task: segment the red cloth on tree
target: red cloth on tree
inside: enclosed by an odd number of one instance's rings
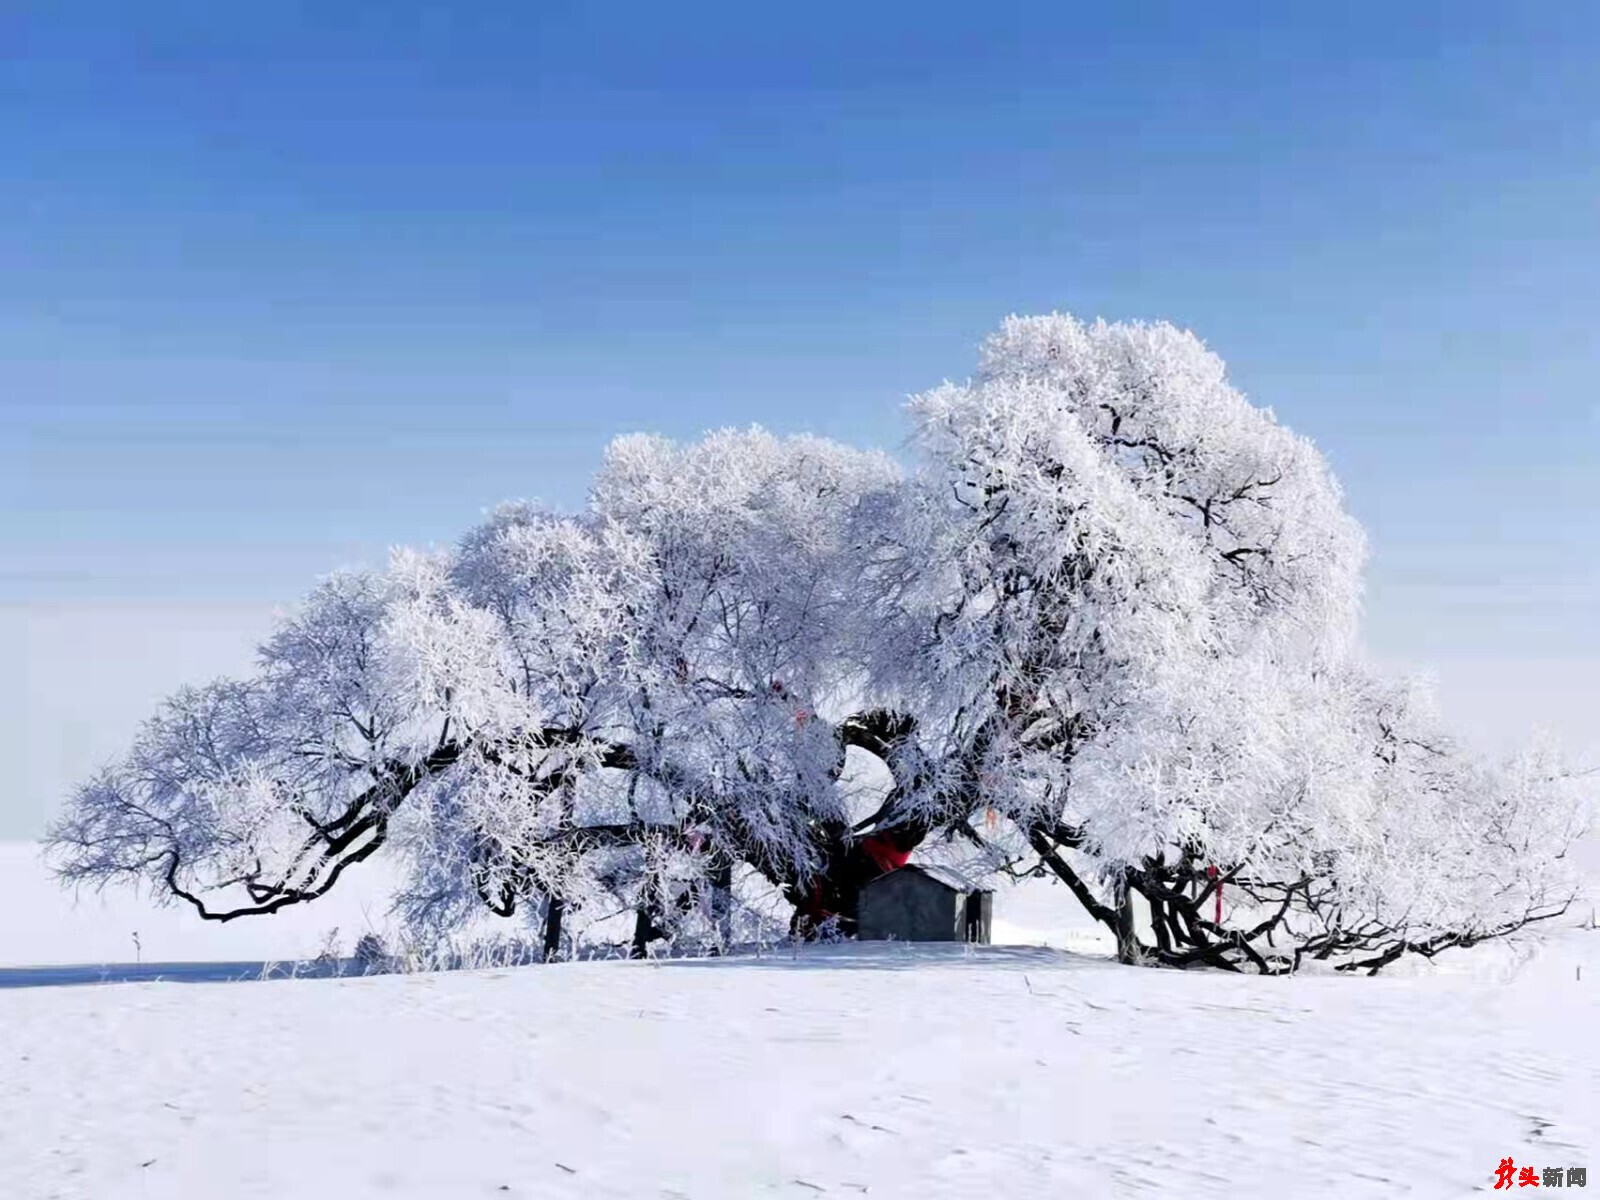
[[[875,864],[883,874],[904,867],[909,860],[911,851],[898,848],[886,834],[874,834],[863,840],[862,849]]]

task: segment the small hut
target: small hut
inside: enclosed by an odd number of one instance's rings
[[[858,914],[858,937],[862,940],[938,941],[986,944],[990,943],[993,890],[979,887],[949,868],[909,863],[866,884],[861,891]]]

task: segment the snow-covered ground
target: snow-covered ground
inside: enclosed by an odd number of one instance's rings
[[[145,984],[0,990],[0,1197],[320,1199],[502,1197],[1089,1197],[1221,1195],[1243,1197],[1457,1197],[1491,1189],[1501,1158],[1537,1167],[1600,1166],[1600,934],[1581,928],[1589,909],[1536,940],[1459,955],[1406,977],[1260,979],[1116,967],[1069,921],[1067,896],[1045,883],[997,896],[997,933],[1063,947],[818,947],[745,959],[582,963],[501,971],[243,984]],[[119,923],[139,919],[147,958],[157,929],[164,958],[194,958],[198,923],[157,924],[126,901],[63,926],[47,882],[27,854],[6,859],[8,896],[31,868],[32,910],[8,909],[0,962],[126,959]],[[359,899],[303,917],[306,946],[278,944],[258,925],[262,958],[314,950],[325,926],[362,913]],[[205,947],[219,958],[245,957],[242,944]]]

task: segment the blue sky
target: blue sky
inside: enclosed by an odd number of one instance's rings
[[[1600,396],[1600,7],[1571,4],[1246,5],[476,4],[469,14],[396,3],[135,6],[65,2],[0,12],[0,680],[0,752],[24,768],[18,795],[0,794],[0,835],[34,832],[66,783],[122,744],[151,701],[179,683],[243,665],[270,612],[334,566],[380,559],[388,545],[451,540],[493,501],[524,496],[575,506],[607,438],[642,427],[689,438],[709,427],[755,422],[895,448],[903,396],[970,370],[977,340],[1011,311],[1171,319],[1196,329],[1229,361],[1237,383],[1328,452],[1374,542],[1370,640],[1383,657],[1438,664],[1449,710],[1486,735],[1538,717],[1583,745],[1600,707]]]

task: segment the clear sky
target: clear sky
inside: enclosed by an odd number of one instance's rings
[[[525,4],[97,3],[41,2],[0,8],[0,761],[0,836],[34,835],[69,783],[125,743],[140,715],[173,686],[244,666],[271,613],[335,566],[380,561],[390,544],[450,541],[494,501],[522,496],[575,506],[608,438],[641,427],[680,436],[751,421],[895,449],[904,395],[969,372],[979,338],[1011,311],[1170,319],[1197,330],[1230,362],[1236,383],[1329,453],[1374,541],[1369,640],[1384,659],[1437,666],[1448,712],[1490,742],[1540,721],[1600,750],[1600,6],[1574,3],[1236,4]]]

